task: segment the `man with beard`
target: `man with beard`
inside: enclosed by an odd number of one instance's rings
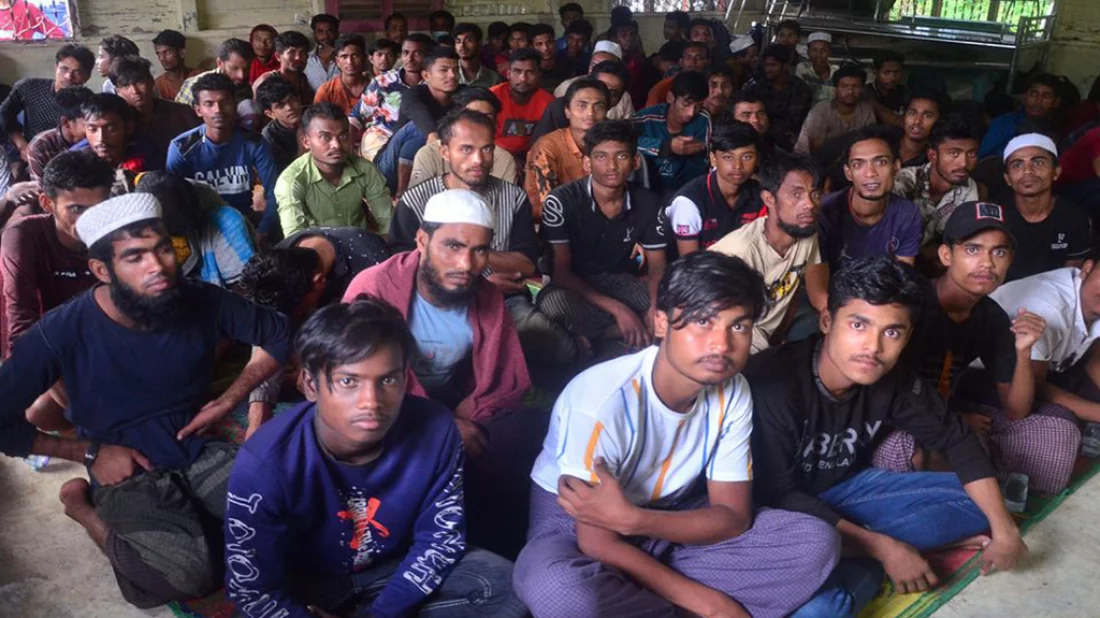
[[[821,262],[817,233],[821,178],[820,171],[812,160],[806,157],[778,154],[763,169],[760,175],[762,188],[761,197],[767,209],[767,216],[760,217],[718,241],[709,250],[739,257],[763,275],[768,302],[766,312],[753,322],[752,351],[756,353],[783,339],[789,322],[788,313],[792,314],[797,304],[792,302],[804,281],[808,267]],[[814,292],[810,299],[814,307],[824,303]]]
[[[940,118],[946,114],[950,105],[950,100],[934,91],[915,91],[906,102],[902,122],[903,131],[899,151],[902,168],[917,167],[925,165],[928,161],[929,140],[933,128]]]
[[[508,63],[508,81],[494,86],[490,90],[501,102],[501,111],[497,117],[497,130],[496,141],[519,161],[526,161],[526,156],[531,144],[531,136],[537,124],[554,98],[550,93],[539,88],[540,56],[534,49],[523,48],[510,53]]]
[[[353,137],[362,135],[360,154],[371,162],[390,139],[397,128],[401,101],[405,93],[422,82],[422,62],[424,55],[436,45],[429,36],[421,33],[415,33],[405,38],[401,44],[402,67],[390,71],[372,79],[364,91],[358,103],[348,116],[355,131]]]
[[[810,87],[813,94],[813,105],[835,98],[836,86],[833,81],[833,76],[840,67],[830,62],[832,35],[826,32],[812,32],[808,37],[808,60],[800,63],[796,66],[795,75],[804,81]]]
[[[326,82],[338,76],[340,71],[336,61],[336,50],[334,43],[339,37],[340,20],[333,15],[322,13],[313,16],[310,23],[311,29],[315,42],[315,48],[308,56],[304,72],[311,89],[315,92]]]
[[[1057,149],[1051,137],[1037,133],[1028,133],[1013,138],[1004,149],[1005,172],[1003,177],[1013,192],[1013,196],[1003,195],[995,201],[1005,205],[1006,225],[1017,241],[1016,256],[1005,277],[1006,282],[1068,266],[1080,268],[1090,251],[1092,239],[1091,224],[1086,212],[1077,205],[1064,197],[1055,197],[1051,189],[1060,174]]]
[[[455,49],[459,58],[459,73],[458,77],[460,85],[475,86],[489,88],[502,82],[504,78],[491,67],[484,65],[482,61],[482,30],[478,25],[470,23],[459,23],[455,29]]]
[[[707,99],[703,103],[703,108],[711,117],[714,122],[726,122],[731,116],[731,100],[735,90],[734,82],[736,78],[732,69],[728,65],[722,64],[714,67],[707,73],[708,91]]]
[[[677,254],[682,257],[709,247],[722,238],[759,217],[766,216],[767,210],[762,200],[760,184],[753,178],[760,164],[759,138],[755,130],[745,123],[735,121],[728,125],[719,127],[711,136],[709,161],[714,170],[706,175],[695,178],[679,190],[665,211],[676,244]]]
[[[486,88],[469,86],[459,90],[452,99],[452,107],[449,113],[456,113],[464,109],[481,113],[489,118],[495,128],[496,118],[502,109],[499,100]],[[414,186],[430,178],[439,177],[450,172],[449,163],[443,158],[440,143],[436,141],[427,144],[418,151],[414,159],[410,179],[410,185]],[[498,144],[494,143],[493,154],[490,170],[491,175],[508,183],[515,183],[518,176],[514,157]]]
[[[132,185],[132,180],[137,174],[147,171],[164,169],[163,150],[159,150],[148,136],[134,133],[135,112],[122,97],[116,94],[93,94],[82,107],[85,123],[85,139],[73,146],[71,150],[90,150],[98,157],[108,162],[117,170],[116,183],[111,192],[115,195],[127,192]]]
[[[25,160],[28,144],[38,133],[56,128],[60,115],[60,109],[54,98],[55,93],[63,88],[83,85],[88,81],[95,62],[95,56],[85,47],[73,44],[65,44],[55,53],[55,74],[53,78],[24,78],[15,83],[11,92],[0,105],[0,120],[3,130]],[[24,115],[23,121],[19,119],[20,113]]]
[[[536,616],[603,616],[680,615],[773,618],[785,616],[809,599],[839,560],[839,537],[827,524],[808,515],[776,510],[754,511],[752,498],[753,464],[749,446],[753,414],[749,384],[739,373],[749,358],[753,320],[762,314],[766,303],[762,278],[740,259],[705,252],[693,254],[672,265],[661,282],[654,318],[658,345],[593,367],[572,380],[555,404],[549,433],[533,469],[531,529],[528,542],[517,561],[514,579],[517,593]],[[706,494],[697,491],[705,481]]]
[[[242,447],[230,478],[226,550],[230,560],[226,580],[227,597],[248,617],[310,618],[355,615],[395,616],[427,613],[442,617],[479,615],[512,618],[528,615],[511,590],[512,565],[507,560],[466,544],[462,443],[451,413],[440,404],[405,393],[406,374],[417,355],[411,332],[397,309],[377,299],[365,298],[319,310],[302,328],[295,342],[303,367],[303,388],[309,400],[271,422]]]
[[[510,544],[521,545],[523,534],[523,497],[527,491],[523,469],[533,461],[546,420],[534,412],[515,412],[531,383],[519,338],[499,288],[482,275],[494,260],[514,257],[494,252],[494,229],[508,213],[496,211],[479,194],[467,189],[442,189],[425,203],[414,250],[399,254],[357,275],[343,297],[349,303],[365,292],[395,306],[408,321],[419,352],[406,379],[406,392],[428,397],[452,409],[470,464],[466,471],[471,542],[496,550],[504,536],[511,534]],[[452,162],[452,170],[465,170],[464,164]],[[501,504],[511,505],[502,511]]]
[[[926,164],[919,167],[903,168],[896,174],[894,192],[916,204],[921,213],[923,233],[922,248],[938,247],[945,223],[958,204],[979,200],[979,187],[970,174],[977,164],[977,153],[980,143],[980,132],[961,115],[948,115],[934,125],[929,138]]]
[[[706,153],[711,131],[711,119],[702,106],[709,92],[706,78],[700,73],[685,70],[675,76],[665,102],[639,111],[630,121],[639,134],[637,146],[648,168],[650,187],[660,195],[662,199],[667,199],[690,180],[706,174],[709,170]]]
[[[155,82],[150,71],[150,61],[137,57],[120,57],[112,63],[110,74],[118,95],[122,97],[134,111],[134,133],[149,138],[153,150],[158,153],[166,153],[172,140],[183,133],[196,127],[200,122],[191,107],[156,97]]]
[[[854,616],[880,591],[884,570],[899,593],[925,592],[940,582],[920,552],[957,545],[983,546],[982,572],[1013,569],[1027,550],[999,489],[995,473],[975,436],[928,385],[899,361],[923,302],[923,288],[913,269],[884,255],[854,261],[830,281],[828,309],[820,315],[821,335],[768,350],[751,359],[745,371],[753,397],[752,449],[757,497],[762,505],[815,515],[837,529],[848,552],[814,598],[791,616],[798,618]],[[923,446],[945,452],[956,474],[922,472],[898,473],[870,467],[869,460],[876,436],[890,426],[911,432]]]
[[[833,82],[836,88],[834,98],[817,104],[812,108],[803,125],[794,149],[797,154],[815,154],[829,142],[857,130],[876,124],[874,109],[870,103],[862,100],[862,93],[866,77],[863,68],[857,65],[846,65],[837,70],[833,75]]]
[[[588,131],[595,125],[605,119],[610,97],[607,87],[599,80],[590,78],[572,83],[564,96],[569,127],[550,132],[536,141],[528,154],[524,188],[530,199],[535,220],[540,220],[544,202],[552,190],[559,186],[587,176],[583,168],[581,146]]]
[[[212,521],[223,519],[227,497],[226,485],[237,447],[203,436],[285,361],[290,352],[286,318],[216,287],[181,280],[172,244],[161,220],[159,204],[149,194],[133,193],[106,201],[85,213],[77,222],[77,233],[88,247],[89,267],[99,284],[44,317],[19,340],[10,359],[0,369],[1,417],[0,451],[12,456],[45,455],[86,464],[92,484],[80,477],[67,482],[59,491],[66,515],[84,527],[95,544],[107,554],[124,598],[140,609],[208,595],[222,584],[216,579],[224,564],[219,553],[211,551]],[[60,379],[64,382],[79,439],[40,434],[23,417],[27,406]],[[211,360],[223,338],[255,346],[252,358],[222,396],[207,402],[214,366]]]
[[[1043,335],[1046,320],[1021,306],[1011,317],[989,296],[1001,283],[1013,258],[1015,242],[1005,223],[1004,208],[992,203],[970,202],[960,205],[948,220],[938,254],[947,271],[926,285],[920,318],[913,324],[913,338],[903,354],[903,361],[948,401],[948,407],[962,416],[969,426],[989,444],[992,462],[1003,476],[1012,473],[1027,474],[1031,491],[1059,493],[1069,481],[1081,439],[1073,413],[1059,406],[1036,405],[1035,374],[1031,359],[1032,348]],[[918,445],[912,435],[900,430],[886,435],[877,447],[872,461],[877,467],[900,472],[930,469],[949,469],[941,454]],[[983,370],[967,370],[973,361],[980,359]]]
[[[256,226],[262,236],[277,236],[279,232],[279,219],[274,191],[277,178],[274,159],[269,148],[260,135],[237,127],[237,108],[233,93],[234,83],[226,75],[211,73],[200,76],[192,86],[195,112],[202,120],[204,124],[177,137],[169,146],[167,170],[185,177],[206,182],[215,188],[229,206],[233,206]],[[258,213],[253,207],[253,187],[257,184],[263,185],[264,209]]]
[[[534,363],[551,367],[567,366],[577,359],[578,349],[570,336],[534,308],[524,280],[535,276],[538,251],[530,202],[522,188],[491,174],[496,162],[497,150],[494,139],[495,125],[491,116],[468,108],[448,114],[439,127],[441,139],[440,151],[449,171],[410,188],[402,197],[396,208],[390,238],[395,249],[407,250],[415,247],[417,231],[422,226],[427,204],[433,196],[452,189],[464,189],[476,193],[493,212],[493,235],[485,278],[497,286],[505,296],[505,304],[516,325],[525,354]]]
[[[347,118],[338,107],[329,103],[318,103],[306,109],[302,117],[302,142],[308,151],[288,166],[279,177],[275,189],[275,195],[278,205],[278,218],[284,235],[288,236],[304,229],[318,226],[357,227],[381,234],[388,234],[393,210],[391,197],[384,178],[370,162],[351,154],[350,128]]]
[[[885,127],[873,126],[852,134],[849,149],[843,154],[845,176],[853,186],[825,196],[821,201],[819,221],[819,236],[822,264],[811,268],[807,278],[809,288],[815,288],[824,295],[829,274],[837,272],[852,260],[877,255],[887,255],[913,266],[920,250],[923,234],[920,213],[915,204],[893,193],[894,179],[900,166],[893,134]],[[814,304],[816,309],[821,310],[824,304]]]
[[[220,45],[216,61],[216,69],[196,74],[184,81],[174,101],[190,106],[196,105],[196,98],[194,87],[200,79],[208,75],[218,74],[229,78],[231,85],[231,91],[235,94],[234,105],[236,105],[236,98],[251,92],[249,85],[249,73],[254,56],[253,50],[249,42],[239,39],[228,39]]]
[[[627,180],[637,165],[637,139],[628,121],[605,121],[594,126],[585,136],[583,165],[588,177],[557,187],[546,200],[541,232],[553,249],[552,284],[541,292],[537,298],[539,310],[571,332],[591,342],[601,339],[612,341],[622,340],[632,349],[642,349],[652,341],[652,316],[658,285],[666,265],[666,241],[664,214],[658,197],[648,190],[628,185]],[[641,245],[647,270],[645,278],[637,276],[638,265],[633,257],[636,245]]]

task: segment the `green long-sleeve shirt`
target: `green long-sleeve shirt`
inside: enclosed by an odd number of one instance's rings
[[[358,156],[349,156],[339,183],[335,186],[324,179],[309,153],[305,153],[290,164],[279,177],[275,189],[280,223],[285,237],[307,228],[320,226],[337,227],[359,227],[380,234],[388,234],[393,212],[391,195],[384,177],[371,163]],[[370,222],[367,216],[368,209],[374,221]]]

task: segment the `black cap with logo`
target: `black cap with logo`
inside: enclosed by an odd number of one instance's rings
[[[948,244],[956,244],[964,241],[981,232],[992,229],[999,230],[1006,234],[1015,248],[1017,242],[1013,234],[1007,226],[1004,206],[989,202],[969,201],[957,206],[945,224],[943,235],[944,242]]]

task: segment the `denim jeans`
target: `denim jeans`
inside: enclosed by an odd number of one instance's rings
[[[438,588],[419,609],[416,615],[434,618],[453,618],[496,617],[505,618],[526,616],[526,609],[514,593],[511,582],[513,566],[511,562],[485,550],[470,548]],[[356,618],[369,616],[370,604],[389,582],[402,561],[396,559],[356,574],[350,578],[340,578],[340,582],[317,582],[308,592],[309,603],[339,615]]]
[[[899,473],[869,467],[817,496],[847,520],[910,545],[921,551],[942,547],[988,530],[989,525],[985,516],[967,494],[954,473],[914,472]],[[856,615],[878,592],[884,576],[882,566],[873,559],[862,557],[843,559],[813,599],[793,614],[791,618],[836,618]]]
[[[374,163],[376,167],[385,178],[392,195],[396,192],[398,181],[398,169],[401,161],[407,161],[410,166],[418,150],[426,144],[426,137],[413,122],[408,122],[397,131],[396,131],[382,150],[375,158]]]

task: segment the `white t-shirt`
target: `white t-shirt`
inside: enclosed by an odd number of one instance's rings
[[[706,388],[697,398],[692,410],[684,415],[667,408],[652,389],[652,375],[658,347],[652,346],[642,351],[594,366],[572,380],[557,400],[544,446],[530,476],[541,488],[556,494],[559,477],[564,474],[594,483],[593,462],[601,456],[623,487],[629,501],[640,506],[671,506],[683,498],[701,477],[720,482],[752,481],[750,438],[752,423],[752,399],[747,381],[741,374],[722,384]]]
[[[1046,322],[1046,328],[1042,336],[1032,347],[1030,359],[1049,362],[1051,371],[1059,372],[1067,370],[1086,354],[1093,341],[1100,337],[1100,320],[1089,327],[1085,324],[1080,304],[1080,291],[1081,285],[1080,270],[1073,267],[1066,267],[1020,279],[1003,285],[990,295],[1013,319],[1017,314],[1017,309],[1021,307],[1044,318]]]

